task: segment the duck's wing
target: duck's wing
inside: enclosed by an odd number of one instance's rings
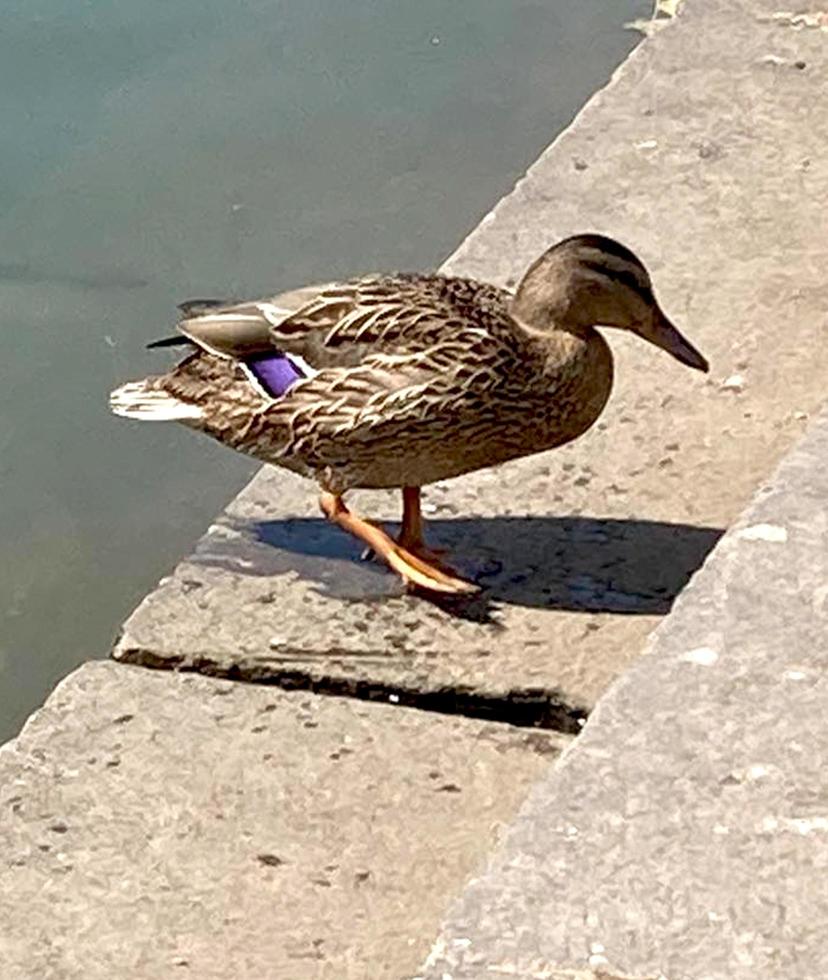
[[[452,336],[459,322],[502,317],[507,309],[508,295],[497,288],[468,280],[434,275],[393,274],[305,287],[250,302],[239,303],[197,300],[183,304],[179,330],[183,336],[212,352],[240,359],[274,350],[299,356],[316,371],[330,367],[354,367],[376,353],[396,354],[426,349]]]
[[[494,390],[511,383],[526,361],[519,333],[511,329],[508,313],[509,295],[495,287],[457,279],[435,277],[427,283],[396,279],[391,290],[386,279],[333,286],[273,329],[274,342],[296,351],[294,336],[304,337],[303,356],[312,362],[319,348],[330,364],[299,383],[262,415],[263,426],[279,420],[288,427],[292,436],[284,451],[313,459],[316,465],[348,465],[363,452],[370,456],[380,447],[398,446],[400,451],[416,454],[418,445],[433,442],[442,425],[449,427],[464,418],[477,419],[488,410]]]
[[[179,305],[181,316],[178,322],[179,342],[189,342],[220,356],[241,359],[248,355],[264,353],[275,349],[271,334],[273,322],[283,320],[314,299],[327,285],[315,285],[306,287],[256,301],[201,299],[187,301]],[[176,338],[166,338],[149,346],[175,345]]]
[[[481,300],[493,289],[468,281],[433,275],[404,275],[396,274],[327,285],[290,315],[272,322],[271,336],[275,345],[300,354],[318,367],[353,366],[376,354],[398,355],[427,349],[452,338],[459,323],[473,323],[485,315]]]
[[[299,407],[299,402],[334,426],[344,422],[343,411],[351,425],[358,410],[363,421],[376,412],[386,413],[396,404],[395,417],[418,410],[415,389],[427,385],[431,394],[457,383],[457,371],[464,360],[485,363],[500,341],[495,335],[508,331],[508,295],[497,288],[463,279],[439,276],[394,274],[312,286],[245,303],[196,300],[181,305],[180,337],[213,354],[236,361],[261,394]]]
[[[465,418],[477,419],[491,401],[491,391],[509,378],[513,351],[483,335],[480,330],[458,323],[455,339],[441,341],[427,349],[399,354],[373,353],[356,366],[324,368],[312,376],[299,380],[252,423],[265,433],[273,425],[290,434],[281,451],[285,456],[298,455],[315,467],[355,467],[363,458],[372,459],[376,453],[402,452],[415,455],[422,446],[438,440],[441,425],[451,427]],[[482,344],[487,356],[475,357],[475,347]]]

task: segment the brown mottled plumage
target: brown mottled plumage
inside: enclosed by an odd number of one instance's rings
[[[457,592],[473,589],[432,558],[421,540],[418,487],[560,445],[584,433],[600,415],[610,393],[613,370],[610,349],[595,325],[623,327],[662,347],[690,366],[706,370],[706,362],[666,319],[653,296],[649,277],[640,261],[625,247],[600,235],[580,235],[553,246],[528,270],[515,295],[471,280],[430,274],[393,274],[302,289],[247,303],[185,303],[179,329],[196,350],[165,375],[124,386],[112,395],[112,410],[130,417],[179,420],[240,451],[316,479],[323,491],[323,508],[328,516],[369,543],[409,582],[438,591]],[[356,488],[407,487],[402,542],[395,541],[348,512],[340,498],[345,491]],[[281,351],[303,376],[275,398],[251,375],[251,359]]]

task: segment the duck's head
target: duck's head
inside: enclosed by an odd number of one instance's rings
[[[565,239],[548,250],[528,269],[517,290],[513,303],[515,317],[532,329],[543,331],[561,329],[577,333],[599,326],[614,327],[628,330],[666,351],[684,364],[705,372],[709,369],[707,360],[673,325],[661,309],[654,295],[648,272],[632,251],[612,239],[597,234],[584,234]]]

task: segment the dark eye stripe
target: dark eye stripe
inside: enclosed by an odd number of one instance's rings
[[[602,261],[582,259],[579,264],[584,268],[588,269],[616,282],[620,282],[643,299],[649,301],[651,297],[651,290],[649,286],[641,282],[633,271],[615,268]]]

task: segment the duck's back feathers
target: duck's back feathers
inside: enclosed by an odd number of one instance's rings
[[[362,365],[369,356],[382,353],[398,356],[426,350],[452,340],[458,328],[476,320],[486,329],[507,317],[508,294],[492,286],[435,275],[394,274],[306,287],[248,302],[194,299],[179,306],[183,314],[178,326],[183,342],[190,341],[209,352],[241,361],[270,352],[294,354],[314,370],[336,367],[351,368]],[[153,346],[173,345],[173,339],[157,342]]]

